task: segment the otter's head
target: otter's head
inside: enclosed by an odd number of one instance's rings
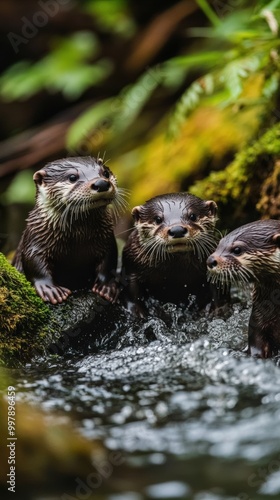
[[[100,158],[96,159],[92,157],[70,157],[49,163],[45,168],[36,172],[33,177],[36,185],[37,193],[37,202],[41,206],[58,211],[66,206],[78,212],[86,212],[93,208],[101,207],[110,203],[115,199],[117,190],[116,178],[110,170],[103,162]]]
[[[240,285],[246,285],[251,282],[262,282],[265,280],[271,280],[273,274],[273,280],[277,279],[277,275],[280,275],[280,221],[272,220],[262,220],[247,224],[231,232],[220,240],[217,248],[213,254],[208,257],[207,262],[210,281],[225,284],[236,283]]]
[[[171,254],[179,253],[183,254],[191,251],[197,255],[199,259],[205,258],[213,249],[215,245],[215,240],[213,232],[217,216],[217,204],[213,201],[205,201],[195,196],[185,193],[176,193],[161,195],[151,199],[141,206],[134,207],[132,213],[142,249],[141,254],[152,262],[165,260]]]

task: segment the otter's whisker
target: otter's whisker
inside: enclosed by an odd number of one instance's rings
[[[125,199],[127,198],[129,194],[128,190],[127,190],[123,188],[118,188],[118,193],[116,197],[113,201],[111,206],[113,211],[114,217],[116,219],[123,213],[127,210],[128,204],[127,200]]]
[[[128,229],[120,232],[118,233],[116,233],[116,237],[118,237],[126,233],[128,233],[134,230],[134,227],[132,227]]]

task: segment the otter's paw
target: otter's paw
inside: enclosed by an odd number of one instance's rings
[[[94,287],[93,285],[92,291],[101,297],[108,301],[112,303],[115,303],[117,299],[119,294],[119,290],[116,284],[116,283],[103,284],[99,283],[95,283]]]
[[[251,345],[248,346],[247,354],[251,356],[252,357],[260,359],[267,359],[272,357],[273,355],[273,351],[269,343],[267,342],[263,342],[263,344],[259,346]]]
[[[127,301],[125,306],[128,311],[133,315],[136,317],[144,319],[147,318],[148,314],[148,313],[147,309],[143,305],[138,302]]]
[[[45,281],[36,281],[36,283],[34,284],[37,294],[41,297],[43,301],[52,303],[53,304],[61,303],[66,300],[71,293],[71,290],[68,289],[64,287],[56,286],[53,284],[46,283]]]

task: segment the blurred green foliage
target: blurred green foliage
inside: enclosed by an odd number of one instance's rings
[[[19,99],[27,99],[35,93],[45,89],[52,93],[60,91],[69,100],[76,99],[88,88],[104,80],[108,75],[112,68],[112,64],[110,60],[106,59],[100,59],[93,64],[91,60],[97,56],[99,52],[99,44],[97,39],[92,32],[78,32],[66,39],[64,38],[53,40],[51,52],[33,65],[30,61],[22,61],[14,65],[7,70],[0,79],[1,98],[7,101]]]
[[[101,120],[110,119],[112,135],[121,135],[125,129],[134,124],[147,102],[164,88],[167,93],[175,94],[180,87],[182,93],[171,113],[169,123],[169,131],[172,136],[177,135],[186,118],[198,105],[202,104],[212,96],[215,103],[224,106],[253,106],[261,104],[270,104],[279,87],[279,63],[277,52],[280,42],[278,35],[278,25],[280,17],[280,0],[268,2],[260,0],[252,6],[249,1],[240,2],[240,7],[232,9],[229,13],[220,17],[206,0],[200,0],[198,4],[208,18],[210,26],[189,29],[187,34],[200,39],[197,52],[172,58],[148,69],[131,85],[125,88],[114,98],[96,104],[82,116],[69,133],[69,147],[74,148]],[[75,32],[71,37],[52,40],[49,54],[33,64],[29,61],[22,61],[13,65],[0,77],[0,94],[4,100],[26,99],[43,89],[53,92],[61,92],[69,100],[77,99],[87,89],[105,80],[113,69],[113,59],[99,58],[100,47],[96,36],[91,32]],[[134,32],[133,20],[129,15],[125,0],[106,2],[100,1],[88,1],[84,8],[93,15],[102,26],[130,37]],[[260,73],[264,76],[259,98],[249,98],[244,95],[244,87],[249,78]],[[200,75],[186,88],[182,84],[195,69]]]
[[[279,87],[279,60],[276,52],[280,44],[278,36],[278,24],[280,17],[280,11],[275,8],[280,6],[280,1],[268,3],[258,2],[258,8],[248,8],[232,13],[221,20],[217,17],[214,27],[192,29],[191,33],[195,36],[204,36],[209,45],[220,46],[219,55],[215,49],[213,59],[212,52],[208,51],[208,57],[201,61],[201,70],[207,70],[211,61],[210,70],[197,79],[185,90],[176,107],[172,119],[172,131],[176,134],[179,126],[183,123],[187,116],[205,97],[213,95],[218,103],[223,106],[252,106],[261,104],[272,105],[271,101]],[[252,76],[257,76],[260,72],[263,76],[263,82],[258,98],[248,98],[244,93],[246,81]],[[181,57],[180,63],[187,68],[189,64],[188,57]],[[199,2],[203,4],[208,2]]]
[[[278,35],[278,26],[280,18],[280,1],[266,2],[259,0],[256,6],[250,6],[250,2],[244,2],[243,8],[233,10],[222,18],[218,17],[206,1],[197,2],[208,17],[212,26],[201,28],[193,28],[188,31],[189,35],[201,38],[197,52],[169,59],[155,67],[150,68],[131,85],[123,90],[116,98],[105,101],[87,111],[69,133],[69,146],[74,149],[88,132],[105,119],[110,119],[112,136],[121,136],[125,129],[136,123],[138,117],[149,100],[155,99],[163,87],[167,93],[176,94],[186,78],[196,70],[201,75],[185,88],[170,114],[168,129],[170,137],[177,137],[186,119],[197,106],[212,103],[223,107],[232,106],[240,108],[255,106],[270,111],[279,88],[279,60],[277,52],[280,42]],[[258,96],[251,97],[246,90],[246,83],[253,84],[253,79],[260,75],[262,79]]]
[[[18,173],[15,177],[2,198],[7,204],[14,203],[33,203],[35,196],[35,186],[33,180],[33,172],[30,170],[26,170]]]
[[[93,103],[76,119],[68,131],[66,147],[71,154],[96,154],[108,149],[114,158],[112,168],[118,175],[120,183],[133,191],[132,202],[138,203],[162,190],[188,189],[197,182],[214,170],[223,169],[233,156],[278,119],[274,112],[279,104],[280,69],[278,52],[279,44],[280,0],[264,1],[264,0],[229,2],[197,0],[198,19],[204,18],[200,26],[185,28],[185,43],[175,56],[162,58],[142,71],[127,73],[122,80],[117,72],[115,48],[103,50],[102,44],[107,35],[131,42],[128,46],[132,52],[148,24],[143,27],[136,24],[129,0],[102,1],[88,0],[79,8],[93,16],[95,25],[102,28],[102,37],[92,31],[77,31],[70,36],[51,39],[49,52],[36,62],[22,61],[9,68],[0,78],[0,95],[6,100],[27,99],[44,89],[51,93],[60,93],[68,100],[82,100],[85,92],[105,85],[97,100],[91,93]],[[109,79],[116,74],[121,79],[117,86]],[[213,174],[209,179],[212,185],[215,178]],[[215,200],[220,201],[218,188]],[[222,192],[223,202],[228,193]],[[164,9],[157,13],[159,19]]]
[[[136,27],[134,21],[129,12],[126,0],[115,0],[111,1],[97,0],[90,0],[85,3],[85,10],[93,15],[93,16],[97,21],[98,25],[104,29],[111,31],[126,38],[132,36],[135,32]]]

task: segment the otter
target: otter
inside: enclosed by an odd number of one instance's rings
[[[280,221],[270,219],[257,221],[241,226],[222,238],[213,254],[208,257],[207,264],[211,281],[222,286],[232,283],[248,288],[253,283],[252,298],[252,308],[248,330],[248,354],[254,357],[263,358],[271,357],[279,352],[280,344],[280,226]]]
[[[132,213],[136,225],[124,246],[122,260],[122,276],[127,280],[122,292],[123,300],[128,310],[134,314],[144,318],[147,314],[144,303],[147,296],[152,296],[162,302],[190,305],[195,295],[196,306],[201,309],[215,299],[211,286],[207,280],[207,271],[206,260],[215,247],[217,242],[215,235],[215,225],[217,218],[217,204],[213,201],[205,201],[193,195],[184,192],[178,193],[163,194],[146,201],[143,205],[134,207]]]
[[[30,213],[21,239],[12,263],[34,286],[38,295],[45,301],[55,304],[65,301],[72,291],[89,287],[97,294],[111,302],[116,301],[117,289],[114,279],[117,263],[117,248],[113,230],[113,219],[109,204],[115,209],[116,213],[124,203],[121,192],[117,187],[116,178],[109,168],[104,164],[102,158],[85,157],[70,157],[53,161],[34,174],[33,178],[36,185],[36,197],[35,206]]]

